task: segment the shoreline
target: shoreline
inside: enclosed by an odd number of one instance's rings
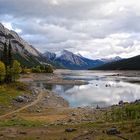
[[[33,82],[37,82],[42,81],[47,84],[56,84],[67,85],[71,84],[69,85],[84,85],[89,83],[83,80],[66,80],[62,78],[62,76],[54,74],[49,74],[39,73],[41,74],[35,73],[31,73],[29,74],[22,74],[20,79],[18,80],[21,82],[26,82],[30,83]]]
[[[55,84],[53,85],[84,85],[88,84],[88,82],[80,80],[65,80],[62,78],[65,73],[71,72],[71,70],[57,70],[52,74],[36,73],[27,74],[23,74],[20,79],[19,81],[25,83],[23,82],[27,83],[27,80],[29,85],[30,83],[30,86],[33,86],[33,83],[37,83],[42,82],[49,85],[49,84],[51,85]],[[107,75],[113,77],[119,76],[123,76],[123,71],[116,71],[115,74],[111,75]],[[50,92],[53,95],[58,97],[58,96],[65,100],[67,102],[65,99],[56,93],[54,93],[51,91],[47,89],[46,88],[46,92]],[[113,104],[111,105],[110,105],[106,107],[99,107],[103,109],[105,108],[109,108],[113,106],[117,106],[119,104]],[[95,107],[90,106],[87,106],[83,107],[79,107],[82,108],[97,108]],[[134,76],[134,74],[130,74],[132,75],[129,75],[129,77]],[[78,107],[72,107],[68,106],[71,108],[80,108]],[[136,76],[140,72],[136,73],[135,72]],[[128,76],[128,72],[126,75]],[[98,70],[97,72],[99,72]],[[35,84],[34,86],[36,86]],[[134,100],[133,102],[135,102]]]
[[[132,119],[133,116],[127,116],[127,118],[124,116],[120,116],[119,112],[123,112],[123,114],[128,115],[125,109],[129,109],[133,113],[135,108],[136,114],[139,113],[137,109],[140,104],[140,100],[130,103],[120,102],[120,105],[114,105],[104,108],[94,108],[89,106],[83,107],[70,107],[68,102],[57,94],[50,91],[41,87],[36,87],[33,83],[37,80],[41,80],[49,82],[55,84],[66,82],[63,84],[67,84],[68,82],[62,79],[61,75],[55,74],[32,74],[22,75],[20,81],[29,85],[32,92],[31,97],[32,95],[33,99],[27,106],[17,110],[21,110],[13,114],[10,113],[11,116],[5,117],[0,120],[0,139],[8,138],[19,139],[23,140],[28,138],[29,139],[38,139],[45,140],[43,139],[62,140],[80,140],[87,139],[92,140],[93,138],[106,139],[104,140],[112,139],[117,140],[116,135],[108,135],[106,132],[112,128],[116,130],[121,132],[120,136],[127,138],[136,134],[137,134],[139,138],[139,119]],[[71,80],[69,83],[79,84],[79,82]]]

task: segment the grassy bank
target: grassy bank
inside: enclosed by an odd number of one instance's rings
[[[1,109],[0,110],[0,114],[4,114],[2,113],[7,111],[6,110],[8,111],[8,109],[13,109],[12,105],[13,105],[12,103],[13,99],[20,95],[25,94],[30,94],[29,89],[28,91],[28,86],[26,84],[18,82],[13,83],[0,85],[0,105]]]

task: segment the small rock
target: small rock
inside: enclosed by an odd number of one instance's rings
[[[14,99],[15,101],[20,102],[20,103],[25,101],[25,98],[21,96],[19,96]]]
[[[72,122],[72,119],[69,119],[68,122]]]
[[[82,133],[86,134],[89,132],[87,131],[85,131]]]
[[[42,111],[40,110],[36,110],[36,112],[40,113]]]
[[[74,116],[78,115],[75,113],[70,114],[73,116]]]
[[[108,129],[107,128],[106,133],[109,135],[113,135],[120,134],[120,133],[117,129],[116,127],[113,127]]]
[[[68,128],[64,130],[66,131],[64,132],[73,132],[77,130],[78,129],[72,128]]]
[[[26,134],[28,133],[24,131],[20,131],[19,134],[27,135]]]
[[[124,103],[123,100],[119,101],[118,105],[119,104],[121,107]]]
[[[68,125],[68,123],[66,122],[64,122],[63,125]]]
[[[0,137],[4,135],[2,134],[0,134]]]

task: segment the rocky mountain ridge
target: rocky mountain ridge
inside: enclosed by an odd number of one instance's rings
[[[120,60],[121,59],[120,57],[116,57],[113,59],[114,58],[108,59],[96,59],[94,60],[83,57],[81,54],[75,54],[67,50],[64,50],[58,53],[54,53],[48,52],[48,51],[43,54],[43,58],[44,57],[52,62],[55,62],[60,64],[64,67],[68,69],[90,69],[90,68],[99,66],[109,62],[116,61]]]
[[[41,63],[42,56],[40,52],[36,50],[33,46],[28,43],[23,39],[14,31],[10,30],[6,28],[0,23],[0,53],[2,53],[4,43],[7,42],[7,45],[10,41],[11,44],[15,60],[16,59],[17,59],[26,66],[34,66]]]
[[[12,48],[13,52],[14,56],[13,54],[14,59],[16,59],[20,61],[23,66],[32,67],[42,64],[51,64],[55,67],[58,68],[75,69],[79,69],[83,70],[92,68],[103,65],[104,64],[109,62],[116,61],[120,60],[121,58],[118,57],[109,59],[96,59],[94,60],[83,57],[81,54],[75,54],[67,50],[64,50],[59,53],[54,53],[48,52],[48,51],[43,54],[41,53],[31,45],[23,39],[14,31],[10,30],[6,28],[0,23],[0,56],[2,52],[5,42],[8,44],[10,41]]]

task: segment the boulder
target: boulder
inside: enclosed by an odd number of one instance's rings
[[[31,100],[31,98],[29,96],[25,95],[19,95],[21,96],[16,96],[18,97],[14,98],[15,101],[20,103],[25,102],[30,102]]]
[[[107,128],[106,133],[109,135],[113,135],[120,134],[120,133],[117,129],[116,127],[113,127],[108,129]]]
[[[19,96],[15,98],[15,101],[20,102],[20,103],[25,101],[25,98],[23,96]]]

